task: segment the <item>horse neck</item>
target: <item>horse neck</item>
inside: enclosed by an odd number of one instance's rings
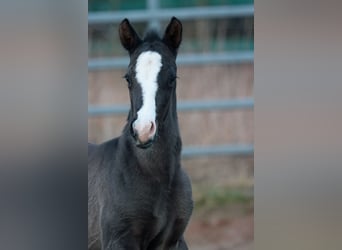
[[[159,126],[161,126],[158,132],[157,138],[151,148],[144,150],[138,149],[128,133],[129,133],[129,122],[126,126],[124,135],[121,138],[125,141],[126,149],[134,154],[134,158],[137,162],[137,164],[142,171],[147,174],[158,180],[163,180],[168,182],[172,181],[173,175],[180,165],[180,157],[182,144],[179,131],[176,102],[176,97],[174,93],[171,97],[172,98],[167,115],[164,120],[160,122]]]
[[[161,120],[161,131],[163,138],[164,139],[170,143],[173,143],[169,141],[178,136],[180,140],[180,135],[179,128],[177,110],[177,101],[175,91],[173,91],[170,101],[169,109],[166,116],[162,122]]]

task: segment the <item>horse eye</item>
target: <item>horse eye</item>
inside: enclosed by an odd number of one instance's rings
[[[172,77],[170,80],[168,85],[170,86],[168,87],[174,87],[175,86],[177,77]]]
[[[128,75],[126,74],[124,77],[128,84],[129,89],[132,85]]]

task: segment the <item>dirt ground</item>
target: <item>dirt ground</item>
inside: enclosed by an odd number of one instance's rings
[[[217,211],[194,214],[187,229],[185,236],[189,249],[198,250],[253,250],[254,233],[253,218],[253,210],[243,214],[233,216],[229,215],[222,209],[221,211]]]

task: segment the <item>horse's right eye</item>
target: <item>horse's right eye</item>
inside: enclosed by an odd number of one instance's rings
[[[128,84],[129,89],[132,85],[130,80],[128,76],[129,75],[125,75],[124,77],[126,80]]]

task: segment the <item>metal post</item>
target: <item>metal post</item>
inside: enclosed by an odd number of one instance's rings
[[[150,14],[149,23],[148,22],[149,29],[154,29],[158,31],[160,31],[160,24],[158,19],[156,16],[157,11],[158,13],[159,7],[159,0],[147,0],[147,6],[149,14]]]

